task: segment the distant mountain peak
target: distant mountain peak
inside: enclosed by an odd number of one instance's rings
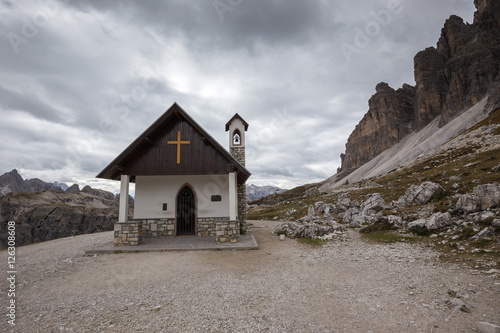
[[[246,191],[246,195],[247,201],[251,201],[254,200],[259,199],[268,195],[278,193],[285,191],[285,189],[282,189],[278,187],[269,185],[261,186],[259,186],[252,184],[248,185],[247,186]]]

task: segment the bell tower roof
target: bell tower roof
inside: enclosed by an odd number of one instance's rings
[[[237,113],[226,123],[225,127],[225,131],[228,131],[232,122],[236,119],[239,119],[242,123],[244,126],[245,131],[247,131],[249,126],[247,122]]]

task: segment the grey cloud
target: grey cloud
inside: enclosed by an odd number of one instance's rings
[[[22,94],[9,90],[2,86],[0,86],[0,107],[5,110],[13,110],[26,112],[39,119],[46,120],[50,122],[61,122],[60,114],[62,112],[48,105],[33,94],[27,93]]]
[[[175,101],[223,145],[227,145],[226,121],[237,111],[250,125],[247,135],[247,165],[254,179],[261,185],[268,183],[294,185],[319,180],[334,173],[347,137],[368,109],[368,101],[378,81],[386,81],[395,89],[405,82],[413,84],[413,57],[418,50],[436,44],[444,20],[452,14],[472,16],[473,0],[421,1],[400,0],[404,10],[376,35],[369,44],[347,62],[339,46],[343,42],[352,43],[356,28],[363,28],[372,17],[370,13],[387,8],[387,0],[320,1],[282,0],[242,0],[220,19],[213,1],[191,1],[74,0],[61,3],[61,13],[56,15],[15,53],[7,38],[0,39],[0,58],[1,62],[0,115],[9,119],[16,110],[31,113],[23,127],[8,120],[1,125],[0,142],[9,142],[11,146],[2,150],[8,157],[0,161],[0,172],[25,165],[26,170],[51,167],[66,168],[65,178],[90,180]],[[0,31],[21,33],[25,20],[33,15],[26,10],[40,8],[40,2],[15,3],[19,10],[4,1],[0,7]],[[144,67],[155,85],[139,103],[115,113],[116,101],[142,85]],[[67,161],[70,151],[87,142],[91,148],[77,151],[70,171]],[[58,125],[57,130],[39,131],[44,120]]]

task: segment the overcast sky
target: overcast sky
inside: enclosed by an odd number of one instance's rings
[[[223,125],[237,112],[250,124],[247,134],[246,166],[252,174],[248,182],[260,185],[275,185],[286,188],[322,180],[335,173],[349,135],[368,109],[368,100],[375,92],[375,85],[383,80],[396,89],[407,83],[414,85],[413,57],[419,51],[436,44],[445,20],[453,13],[471,23],[475,9],[472,0],[194,0],[147,1],[92,0],[29,0],[17,1],[1,0],[0,5],[0,174],[17,168],[23,177],[86,185],[116,191],[119,187],[118,182],[96,180],[95,176],[167,109],[176,102],[227,149],[228,139]]]

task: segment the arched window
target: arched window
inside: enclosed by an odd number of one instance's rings
[[[241,135],[239,130],[237,128],[233,133],[233,145],[241,145]]]

